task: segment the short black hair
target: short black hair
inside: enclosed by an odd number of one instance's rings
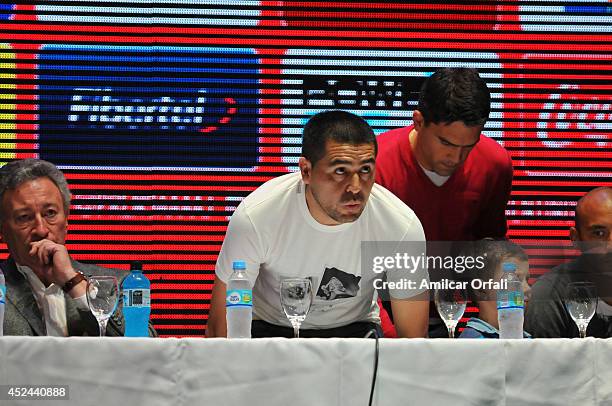
[[[318,113],[311,117],[304,127],[302,145],[302,156],[309,160],[313,165],[325,155],[327,139],[340,143],[355,145],[368,144],[373,144],[375,149],[375,155],[377,152],[377,146],[376,137],[372,129],[365,120],[354,114],[345,111],[337,110],[331,110]]]
[[[490,110],[490,93],[486,84],[475,69],[469,68],[443,68],[438,70],[425,81],[420,90],[418,109],[423,116],[426,125],[430,123],[438,124],[442,123],[463,122],[467,127],[484,126],[489,116]]]

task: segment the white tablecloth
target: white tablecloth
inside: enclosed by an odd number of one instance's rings
[[[55,338],[46,337],[1,337],[0,342],[0,385],[69,385],[70,401],[26,401],[0,400],[0,405],[51,404],[128,406],[135,405],[211,405],[287,406],[309,405],[367,405],[373,369],[375,341],[364,339],[269,339],[247,340],[201,339]],[[380,340],[380,358],[374,405],[580,405],[612,405],[612,340],[587,339],[583,340],[552,339],[548,340],[396,340],[388,339]]]

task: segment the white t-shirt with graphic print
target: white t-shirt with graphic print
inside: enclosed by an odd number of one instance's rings
[[[293,277],[311,278],[313,282],[314,302],[302,327],[306,329],[333,328],[360,321],[380,323],[374,279],[382,276],[372,270],[372,265],[361,267],[361,242],[390,242],[413,241],[425,245],[424,231],[414,212],[390,192],[378,184],[374,185],[363,213],[356,221],[333,226],[321,225],[312,216],[307,207],[301,174],[297,172],[278,177],[267,182],[244,199],[233,214],[216,265],[216,275],[226,283],[232,274],[232,261],[241,260],[246,261],[248,277],[253,285],[253,317],[276,325],[291,326],[280,305],[280,280]],[[423,279],[428,280],[427,271],[423,266],[411,272],[403,269],[387,273],[387,281],[414,280],[417,289],[391,291],[392,297],[400,299],[417,295],[426,289],[418,289]]]

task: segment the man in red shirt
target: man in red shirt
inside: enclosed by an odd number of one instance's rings
[[[445,68],[437,71],[426,81],[421,89],[418,106],[413,115],[414,126],[389,131],[377,137],[379,154],[376,165],[376,182],[387,188],[413,209],[421,221],[428,241],[451,241],[474,240],[488,237],[503,238],[507,231],[505,209],[510,195],[512,178],[512,163],[508,152],[495,141],[481,134],[490,110],[490,93],[485,83],[474,69],[458,68]]]
[[[379,155],[376,164],[376,182],[388,189],[413,209],[422,223],[427,241],[465,241],[481,239],[487,237],[504,238],[507,230],[505,211],[510,195],[512,179],[512,163],[508,152],[495,141],[481,134],[490,112],[490,93],[485,83],[476,70],[465,68],[444,68],[437,71],[425,81],[420,92],[418,107],[413,114],[413,126],[392,130],[378,136]]]

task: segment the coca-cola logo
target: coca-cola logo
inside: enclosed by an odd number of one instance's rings
[[[549,95],[548,99],[541,107],[536,125],[536,135],[547,148],[568,148],[579,142],[579,148],[604,148],[612,146],[609,134],[612,115],[609,99],[604,102],[597,96],[592,96],[585,98],[580,85],[576,84],[563,84],[558,87],[558,91]],[[592,140],[585,144],[584,140]]]

